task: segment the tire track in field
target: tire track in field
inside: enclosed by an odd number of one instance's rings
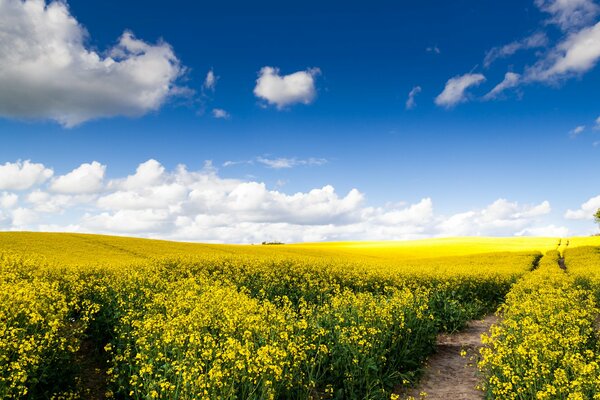
[[[566,240],[563,244],[561,240],[561,242],[558,249],[560,255],[558,259],[558,264],[560,268],[564,271],[566,271],[566,267],[565,258],[564,254],[569,245],[569,240]]]
[[[498,322],[498,317],[492,314],[487,316],[483,319],[470,321],[465,329],[454,334],[447,334],[443,333],[438,335],[436,346],[436,352],[428,359],[424,373],[418,385],[410,390],[403,392],[396,392],[404,398],[412,397],[416,399],[422,398],[421,393],[426,393],[425,398],[429,400],[462,400],[483,399],[483,392],[476,388],[480,381],[477,366],[477,362],[479,358],[479,350],[482,346],[481,339],[481,334],[489,332],[490,327]]]
[[[78,369],[77,378],[77,388],[81,397],[87,400],[101,400],[106,398],[107,382],[107,363],[103,356],[97,348],[95,343],[89,339],[84,339],[81,344],[79,350],[76,354],[75,362]]]

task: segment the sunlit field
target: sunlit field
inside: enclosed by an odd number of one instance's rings
[[[254,245],[208,245],[93,235],[40,233],[0,233],[0,398],[29,398],[240,399],[389,399],[418,382],[424,363],[434,349],[437,334],[459,332],[469,321],[500,310],[503,318],[487,337],[480,361],[482,393],[491,398],[587,398],[598,389],[598,353],[594,322],[597,315],[596,301],[600,288],[600,238],[459,238],[396,242],[366,242]],[[558,267],[561,254],[565,256],[566,273]]]
[[[426,258],[434,258],[509,251],[516,252],[538,251],[543,253],[556,247],[559,238],[481,238],[473,237],[432,239],[408,241],[307,243],[263,246],[259,245],[223,245],[186,243],[112,236],[77,234],[18,232],[12,233],[0,232],[0,244],[4,252],[12,252],[31,255],[36,254],[66,264],[79,264],[110,262],[129,262],[148,259],[153,257],[223,255],[270,255],[284,256],[291,255],[325,257],[332,257],[349,260],[356,259],[363,261],[371,259],[378,261],[391,261]],[[576,238],[584,245],[587,238]]]

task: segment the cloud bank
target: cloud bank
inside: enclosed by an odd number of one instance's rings
[[[209,161],[201,169],[191,170],[181,165],[170,171],[157,161],[151,159],[141,164],[130,175],[108,179],[105,173],[110,168],[98,162],[85,163],[64,174],[55,177],[52,169],[31,161],[7,163],[0,167],[0,228],[14,230],[72,231],[132,235],[157,238],[196,241],[250,243],[275,240],[287,242],[337,240],[383,240],[465,235],[496,235],[567,234],[567,228],[545,223],[544,218],[552,211],[548,200],[537,204],[522,204],[501,198],[487,206],[450,215],[442,215],[435,212],[433,200],[427,197],[411,204],[400,203],[377,206],[368,204],[364,193],[355,188],[339,194],[333,186],[326,185],[301,192],[287,193],[256,180],[222,178]],[[271,159],[273,168],[287,168],[277,159]]]

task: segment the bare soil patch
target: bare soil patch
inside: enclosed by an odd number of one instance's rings
[[[98,400],[105,399],[106,385],[106,362],[95,347],[94,343],[88,339],[82,341],[79,351],[77,352],[75,362],[78,364],[79,370],[77,378],[78,388],[84,398],[88,400]]]
[[[465,330],[454,334],[440,334],[437,339],[436,351],[428,360],[423,377],[417,386],[405,392],[399,393],[404,398],[411,396],[419,400],[421,393],[426,393],[426,400],[462,400],[483,399],[483,392],[475,388],[480,382],[477,369],[477,363],[481,346],[481,334],[488,332],[492,324],[496,323],[499,319],[494,315],[490,315],[481,320],[470,321]],[[461,355],[462,350],[466,352],[465,356]]]

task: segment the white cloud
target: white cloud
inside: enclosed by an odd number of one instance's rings
[[[86,194],[72,195],[51,193],[37,189],[28,194],[26,197],[27,203],[29,203],[34,211],[42,213],[54,213],[58,214],[62,213],[65,209],[69,209],[84,204],[89,204],[93,202],[95,198],[95,195]]]
[[[257,160],[258,162],[267,166],[274,169],[278,169],[291,168],[296,164],[294,159],[283,158],[271,159],[259,157]]]
[[[317,95],[315,84],[316,78],[320,73],[319,68],[311,68],[304,71],[300,71],[287,75],[280,75],[279,69],[267,66],[261,69],[254,90],[255,95],[280,109],[290,105],[298,103],[309,104],[313,102]]]
[[[415,98],[421,91],[422,90],[420,86],[416,86],[411,89],[411,90],[408,95],[408,97],[406,101],[405,106],[408,110],[412,109],[417,106],[416,105]]]
[[[24,228],[29,226],[36,222],[38,219],[36,212],[30,209],[22,208],[18,208],[12,212],[12,222],[13,228],[19,229],[20,228]]]
[[[484,75],[477,73],[468,73],[461,76],[454,77],[448,80],[443,91],[436,97],[435,102],[437,105],[449,108],[467,100],[467,89],[471,87],[476,86],[485,81]]]
[[[306,159],[288,158],[273,158],[257,157],[256,160],[257,162],[266,166],[270,168],[276,169],[280,169],[291,168],[297,166],[320,166],[326,164],[328,160],[321,158],[310,158]]]
[[[15,163],[8,162],[3,165],[0,165],[0,190],[25,190],[30,188],[35,185],[43,183],[53,175],[53,170],[45,167],[43,164],[36,163],[32,163],[28,160],[23,162],[19,161]]]
[[[153,45],[135,38],[131,32],[125,32],[114,47],[101,54],[86,47],[88,36],[86,31],[70,13],[65,1],[54,1],[47,4],[44,0],[2,0],[0,4],[0,87],[0,116],[21,119],[47,119],[56,121],[68,128],[92,119],[117,116],[138,116],[160,108],[170,96],[182,93],[189,89],[177,87],[175,83],[184,70],[169,44],[162,42]]]
[[[17,194],[13,193],[3,192],[4,193],[0,193],[0,209],[7,209],[12,208],[17,205],[19,198]]]
[[[535,227],[527,228],[517,233],[516,232],[516,236],[526,236],[549,237],[564,237],[569,236],[569,228],[562,226],[557,226],[552,224],[547,226]]]
[[[163,178],[165,173],[165,169],[157,160],[152,159],[140,164],[137,168],[135,174],[127,176],[124,180],[114,180],[109,183],[109,187],[121,188],[130,190],[135,189],[144,188],[158,184],[163,181]]]
[[[186,200],[188,192],[185,186],[179,183],[171,183],[147,187],[134,190],[116,191],[107,195],[100,197],[97,202],[98,207],[104,209],[119,210],[123,209],[136,210],[161,208],[166,209],[177,209],[182,201]]]
[[[212,110],[213,117],[219,119],[229,119],[230,117],[230,115],[226,110],[218,108],[216,108]]]
[[[541,32],[537,32],[532,35],[520,40],[512,42],[503,46],[493,48],[486,53],[484,60],[484,66],[487,68],[495,61],[499,59],[508,57],[514,54],[518,51],[547,46],[548,40],[547,36]]]
[[[430,46],[426,48],[426,51],[431,53],[440,54],[441,52],[438,46],[436,45],[434,46]]]
[[[477,235],[513,235],[517,233],[522,233],[524,229],[532,228],[532,224],[540,217],[549,213],[551,209],[549,202],[545,201],[537,205],[521,205],[515,202],[511,202],[504,199],[499,199],[481,210],[474,210],[456,214],[446,219],[440,223],[439,228],[443,235],[450,236]]]
[[[463,235],[531,235],[551,232],[564,233],[565,228],[544,220],[551,210],[549,202],[545,201],[531,205],[500,199],[483,208],[463,211],[446,216],[435,213],[433,199],[426,197],[413,203],[396,203],[379,206],[368,205],[364,194],[355,188],[339,194],[331,184],[303,191],[286,193],[279,185],[272,188],[254,179],[226,179],[208,162],[200,170],[188,170],[183,164],[169,171],[157,161],[151,159],[139,165],[133,174],[104,182],[104,166],[98,163],[85,164],[51,182],[40,181],[21,195],[5,192],[0,193],[0,223],[4,229],[18,229],[127,234],[148,237],[181,240],[248,243],[277,240],[287,242],[326,240],[384,240]],[[308,165],[325,161],[318,159],[266,159],[272,161],[272,166],[295,165]],[[67,193],[58,193],[52,189],[58,183]]]
[[[219,78],[219,77],[215,75],[213,69],[210,69],[207,73],[203,86],[205,89],[213,91],[215,90],[216,84]]]
[[[561,29],[566,31],[575,28],[586,25],[594,21],[596,17],[600,12],[600,7],[592,0],[535,0],[535,4],[541,10],[552,15],[550,22],[558,25]]]
[[[600,130],[600,116],[596,118],[595,123],[594,129],[596,130]]]
[[[252,160],[248,161],[239,161],[227,160],[221,165],[224,167],[228,167],[243,164],[252,164],[253,162]]]
[[[50,187],[51,190],[58,193],[71,194],[79,194],[94,193],[100,191],[103,186],[103,182],[106,166],[95,161],[90,164],[86,162],[67,174],[60,176],[54,179]]]
[[[569,135],[572,137],[570,138],[575,138],[580,135],[584,131],[586,127],[583,125],[581,125],[576,127],[569,132]]]
[[[554,81],[560,79],[583,74],[594,67],[600,57],[600,21],[594,25],[583,29],[575,33],[570,34],[544,57],[526,71],[526,79],[530,81]]]
[[[574,210],[568,209],[564,216],[566,219],[577,220],[589,220],[593,219],[594,214],[600,207],[600,195],[591,198],[581,205],[580,209]]]
[[[105,212],[96,215],[86,214],[82,219],[82,226],[88,229],[103,232],[125,233],[134,234],[138,233],[153,234],[163,231],[170,225],[168,220],[169,216],[167,212],[163,210],[144,209],[142,210],[120,210],[112,214]]]
[[[511,72],[507,72],[504,77],[503,81],[498,84],[489,92],[482,98],[485,100],[491,100],[496,98],[502,93],[506,90],[512,88],[519,86],[521,76],[519,74]]]

